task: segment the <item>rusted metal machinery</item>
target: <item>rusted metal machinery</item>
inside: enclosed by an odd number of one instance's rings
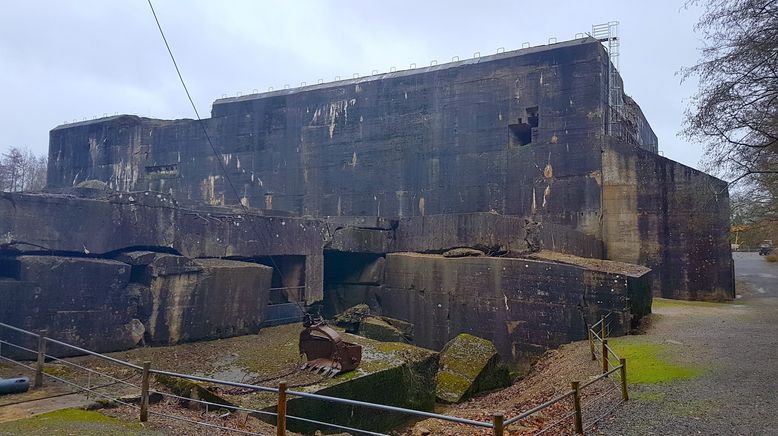
[[[362,346],[344,341],[338,332],[328,325],[321,317],[306,313],[304,320],[304,330],[300,333],[299,344],[300,355],[305,355],[307,361],[302,365],[302,369],[333,377],[339,373],[351,371],[357,368],[361,361],[362,355]]]

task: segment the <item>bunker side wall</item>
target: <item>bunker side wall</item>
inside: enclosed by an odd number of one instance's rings
[[[663,157],[629,145],[611,142],[603,153],[603,235],[606,259],[639,264],[652,268],[654,295],[669,298],[700,300],[734,299],[734,283],[733,266],[729,241],[729,197],[726,183],[706,174]]]

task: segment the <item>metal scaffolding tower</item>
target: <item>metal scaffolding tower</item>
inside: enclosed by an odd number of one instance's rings
[[[592,27],[591,36],[597,39],[605,45],[609,57],[608,88],[609,120],[607,124],[608,135],[613,135],[614,125],[619,123],[622,118],[622,114],[624,101],[622,97],[623,91],[619,85],[618,77],[619,57],[619,47],[620,43],[618,35],[618,21],[613,21],[606,23],[594,25]]]

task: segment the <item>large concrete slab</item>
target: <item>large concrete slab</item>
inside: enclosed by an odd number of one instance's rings
[[[110,351],[131,348],[141,340],[143,335],[142,325],[128,309],[132,307],[128,286],[130,279],[130,266],[116,261],[101,259],[53,256],[20,256],[0,259],[0,268],[6,276],[0,280],[0,321],[24,329],[38,331],[47,328],[51,337],[96,351]],[[3,330],[13,342],[37,350],[37,339]],[[50,353],[73,354],[72,350],[66,350],[51,346]],[[29,354],[16,354],[26,358],[34,357]]]
[[[586,337],[586,323],[591,324],[608,312],[612,312],[612,331],[616,334],[626,331],[650,308],[651,291],[647,267],[634,270],[628,275],[594,265],[583,266],[559,261],[494,257],[445,258],[441,256],[412,253],[392,253],[386,255],[385,280],[382,286],[328,284],[325,307],[332,310],[362,298],[376,313],[414,323],[415,344],[439,350],[458,333],[468,333],[491,340],[504,358],[518,365],[526,365],[530,358],[549,348]],[[640,303],[635,305],[633,313],[632,300]]]

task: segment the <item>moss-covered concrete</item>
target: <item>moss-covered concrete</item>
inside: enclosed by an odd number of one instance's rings
[[[481,392],[492,390],[510,385],[510,375],[507,367],[500,363],[500,357],[494,345],[487,340],[468,334],[460,334],[449,342],[441,352],[440,361],[440,370],[437,375],[436,382],[436,396],[440,401],[452,403],[460,402]]]
[[[151,361],[153,368],[212,377],[224,380],[276,387],[281,380],[286,381],[290,390],[309,392],[428,411],[433,409],[435,398],[435,376],[438,366],[438,352],[399,342],[380,342],[359,336],[342,333],[344,340],[363,345],[363,361],[356,370],[331,378],[298,369],[301,363],[298,347],[298,338],[303,326],[299,323],[265,328],[257,334],[218,340],[161,347],[148,347],[112,354],[113,357],[139,364],[146,360]],[[319,401],[313,402],[289,396],[289,414],[332,423],[386,432],[407,417],[336,405]],[[193,396],[213,402],[230,404],[260,410],[274,410],[278,398],[274,393],[258,392],[242,392],[222,386],[206,386],[202,384],[168,380],[162,376],[154,379],[159,388],[187,397]],[[314,432],[317,428],[301,425],[299,421],[289,420],[290,431]],[[88,366],[103,364],[88,357],[75,359],[81,364]],[[325,432],[333,429],[321,428]]]
[[[67,436],[75,435],[82,436],[124,435],[129,436],[161,436],[161,433],[146,430],[138,423],[132,423],[113,418],[98,412],[78,409],[64,409],[58,411],[37,415],[30,418],[4,423],[0,423],[0,434],[24,436],[31,435]]]
[[[386,342],[406,342],[406,339],[401,331],[380,318],[371,316],[362,320],[359,326],[358,334],[362,336],[379,341]]]
[[[229,409],[229,407],[234,405],[208,390],[204,384],[183,379],[160,375],[155,375],[156,382],[169,389],[172,393],[181,397],[190,398],[194,400],[199,400],[222,405]],[[185,404],[190,407],[198,407],[202,403],[192,402]]]

